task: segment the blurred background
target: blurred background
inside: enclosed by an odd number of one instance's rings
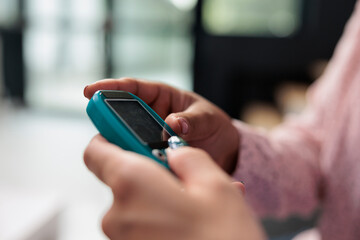
[[[105,239],[100,226],[102,216],[111,202],[111,193],[87,171],[82,161],[83,151],[91,137],[97,133],[85,113],[87,101],[82,94],[84,86],[102,78],[130,76],[164,82],[183,89],[195,91],[217,104],[235,118],[239,118],[255,126],[270,129],[280,123],[286,114],[295,114],[301,111],[305,104],[305,90],[322,73],[342,32],[343,28],[353,9],[355,0],[338,1],[330,0],[112,0],[0,0],[0,239],[58,239],[62,240],[79,239]],[[311,219],[290,218],[283,222],[264,218],[264,225],[273,239],[287,239],[294,233],[312,226],[316,220],[315,214]]]

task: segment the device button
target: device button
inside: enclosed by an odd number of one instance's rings
[[[162,152],[162,151],[158,149],[156,149],[152,150],[153,157],[154,156],[163,162],[166,162],[167,160],[165,153]]]
[[[168,139],[168,144],[171,149],[176,149],[178,148],[186,145],[185,143],[180,137],[176,136],[173,136]]]

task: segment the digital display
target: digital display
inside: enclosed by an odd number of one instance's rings
[[[149,145],[154,144],[159,144],[167,140],[170,136],[169,134],[163,127],[137,100],[108,100],[106,101],[117,114],[126,125],[144,142]]]

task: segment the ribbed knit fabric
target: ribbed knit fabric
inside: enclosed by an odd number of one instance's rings
[[[316,207],[321,207],[322,213],[318,225],[318,229],[323,240],[360,240],[360,234],[360,0],[359,0],[354,12],[336,49],[334,55],[322,77],[312,86],[308,93],[308,106],[302,115],[289,119],[275,130],[268,133],[258,131],[236,120],[232,123],[238,128],[241,139],[238,165],[234,173],[234,178],[245,182],[247,191],[247,197],[255,212],[262,216],[271,215],[281,217],[292,215],[309,215]]]

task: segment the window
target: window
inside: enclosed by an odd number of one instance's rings
[[[6,28],[10,26],[12,26],[17,22],[18,18],[18,7],[19,3],[18,0],[0,0],[0,28]]]
[[[85,85],[105,77],[119,77],[128,76],[163,81],[187,89],[191,88],[190,74],[191,48],[190,25],[192,21],[192,13],[188,10],[180,10],[169,0],[124,0],[120,1],[110,0],[106,1],[100,0],[27,0],[25,10],[27,25],[25,32],[25,59],[27,74],[27,99],[31,105],[40,107],[84,111],[84,107],[87,102],[82,95],[82,90]],[[111,75],[106,76],[106,70],[109,64],[112,68]],[[106,59],[111,59],[110,64]]]
[[[27,0],[25,12],[27,23],[27,27],[25,31],[24,43],[25,49],[25,61],[27,73],[27,100],[34,106],[54,108],[78,108],[82,106],[82,89],[85,84],[100,78],[103,76],[103,65],[104,51],[102,35],[103,30],[102,26],[105,16],[105,7],[103,1],[99,0],[75,0],[71,1],[53,0],[41,1],[43,0]]]
[[[114,76],[135,76],[148,79],[164,81],[182,88],[191,89],[191,84],[190,69],[192,49],[190,28],[192,23],[192,12],[179,9],[169,1],[149,0],[124,0],[115,2],[115,23],[113,40],[114,42]]]
[[[204,0],[203,11],[203,17],[202,21],[206,31],[211,34],[217,35],[234,36],[245,36],[268,37],[287,37],[297,32],[301,25],[301,14],[302,0]]]

